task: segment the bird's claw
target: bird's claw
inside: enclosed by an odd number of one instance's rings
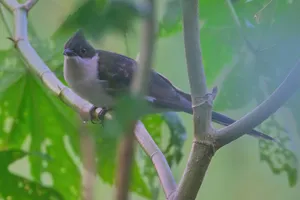
[[[90,110],[89,112],[91,121],[93,124],[96,124],[97,122],[95,115],[95,110],[96,112],[97,107],[93,106]]]
[[[106,113],[111,110],[111,109],[104,107],[103,107],[97,116],[96,118],[95,113],[95,112],[97,108],[98,107],[93,106],[90,110],[91,123],[92,122],[94,124],[101,123],[99,124],[103,125]]]

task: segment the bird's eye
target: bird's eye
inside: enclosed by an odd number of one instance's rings
[[[80,50],[81,54],[85,54],[86,53],[86,49],[84,48],[83,48]]]

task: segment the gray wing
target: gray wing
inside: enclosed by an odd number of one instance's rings
[[[98,75],[99,79],[107,82],[105,90],[108,94],[112,96],[118,96],[129,92],[129,88],[132,80],[134,72],[137,68],[137,64],[135,60],[122,55],[110,52],[99,50],[99,71]],[[158,73],[151,69],[150,79],[148,89],[148,95],[146,98],[153,106],[176,111],[191,111],[191,102],[185,97],[181,93],[178,89],[174,87],[170,81]]]

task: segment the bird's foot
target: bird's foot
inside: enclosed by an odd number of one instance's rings
[[[90,111],[91,122],[94,124],[97,124],[97,122],[103,125],[106,113],[111,110],[113,109],[105,107],[101,108],[101,110],[97,115],[97,117],[95,116],[96,110],[98,107],[93,106]]]

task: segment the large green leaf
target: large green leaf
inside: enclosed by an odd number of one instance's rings
[[[31,166],[31,174],[35,180],[40,180],[43,173],[47,172],[51,174],[53,182],[53,187],[63,194],[66,199],[78,199],[80,192],[80,183],[81,175],[72,155],[79,156],[78,125],[75,117],[75,113],[72,111],[57,98],[50,94],[46,88],[26,70],[22,71],[19,76],[16,76],[16,71],[4,71],[4,67],[2,77],[6,77],[4,83],[8,86],[1,85],[0,102],[1,113],[5,116],[0,119],[0,125],[5,128],[0,131],[1,146],[5,146],[17,148],[21,148],[29,136],[30,144],[29,151],[38,152],[42,152],[53,158],[49,161],[44,161],[35,157],[30,157],[29,159]],[[116,163],[114,161],[116,149],[116,137],[107,138],[104,134],[97,145],[98,167],[100,177],[106,182],[113,184]],[[131,189],[143,196],[151,196],[143,180],[136,163],[134,163],[133,178]],[[94,125],[93,129],[100,137],[102,132],[99,125]],[[21,69],[25,67],[21,60],[14,63]],[[10,59],[8,52],[1,54],[6,56]],[[76,153],[70,155],[70,151]],[[2,62],[0,66],[5,66]]]
[[[254,1],[249,2],[239,1],[233,4],[239,17],[241,24],[241,28],[247,41],[241,38],[243,42],[237,46],[238,51],[232,55],[233,61],[227,64],[230,68],[226,74],[214,107],[216,110],[235,109],[242,108],[252,102],[261,103],[280,84],[299,58],[300,48],[298,47],[300,30],[298,24],[300,1],[295,1],[288,3],[285,1],[274,1],[263,4],[259,1]],[[261,129],[266,133],[275,136],[280,139],[284,147],[279,147],[274,143],[269,143],[265,141],[260,141],[260,153],[262,160],[266,161],[274,173],[287,172],[290,185],[295,186],[297,179],[297,161],[295,155],[289,148],[291,141],[287,141],[291,134],[299,134],[300,130],[298,125],[297,133],[291,133],[287,134],[288,124],[279,126],[278,120],[271,118],[261,125]],[[290,107],[295,119],[299,121],[299,107],[296,99],[299,94],[298,92],[286,105]],[[281,114],[279,109],[275,116]]]
[[[274,137],[275,137],[282,143],[282,147],[272,142],[264,140],[259,141],[260,152],[260,156],[261,160],[267,162],[271,169],[273,173],[278,174],[283,173],[281,172],[286,172],[288,180],[290,186],[295,186],[298,179],[297,170],[299,167],[297,159],[293,152],[294,148],[289,148],[291,147],[289,139],[289,131],[283,127],[276,121],[274,115],[264,123],[262,129],[265,132],[272,132]]]
[[[1,92],[0,101],[0,105],[3,115],[0,119],[0,123],[5,129],[0,130],[0,137],[3,146],[16,148],[20,148],[28,138],[30,142],[29,148],[31,152],[42,152],[53,158],[49,161],[44,161],[36,157],[29,157],[31,168],[31,173],[34,179],[38,181],[41,179],[41,175],[45,172],[52,174],[53,187],[63,194],[66,199],[77,199],[80,185],[80,174],[72,159],[69,155],[65,145],[65,137],[69,137],[74,143],[78,142],[77,129],[73,122],[74,113],[53,96],[30,74],[24,70],[20,77]],[[15,71],[5,72],[3,76],[14,77]],[[14,64],[20,68],[26,69],[20,60]],[[78,145],[73,145],[73,149],[78,155]],[[5,66],[5,63],[1,63],[1,66]]]
[[[30,157],[37,157],[37,159],[43,160],[43,157],[32,154],[27,153],[16,149],[9,150],[0,150],[0,178],[1,176],[0,183],[0,198],[5,199],[31,200],[42,200],[47,199],[60,200],[67,199],[62,197],[62,195],[53,189],[44,186],[38,183],[16,175],[9,170],[9,166],[14,162],[28,155]]]
[[[76,29],[80,28],[84,29],[87,33],[97,39],[102,36],[106,32],[110,30],[123,34],[131,29],[133,24],[133,20],[139,16],[144,15],[147,10],[147,6],[143,6],[139,5],[133,1],[113,0],[88,0],[84,2],[80,2],[77,8],[62,24],[58,30],[55,35],[57,36],[63,34],[71,35]]]

